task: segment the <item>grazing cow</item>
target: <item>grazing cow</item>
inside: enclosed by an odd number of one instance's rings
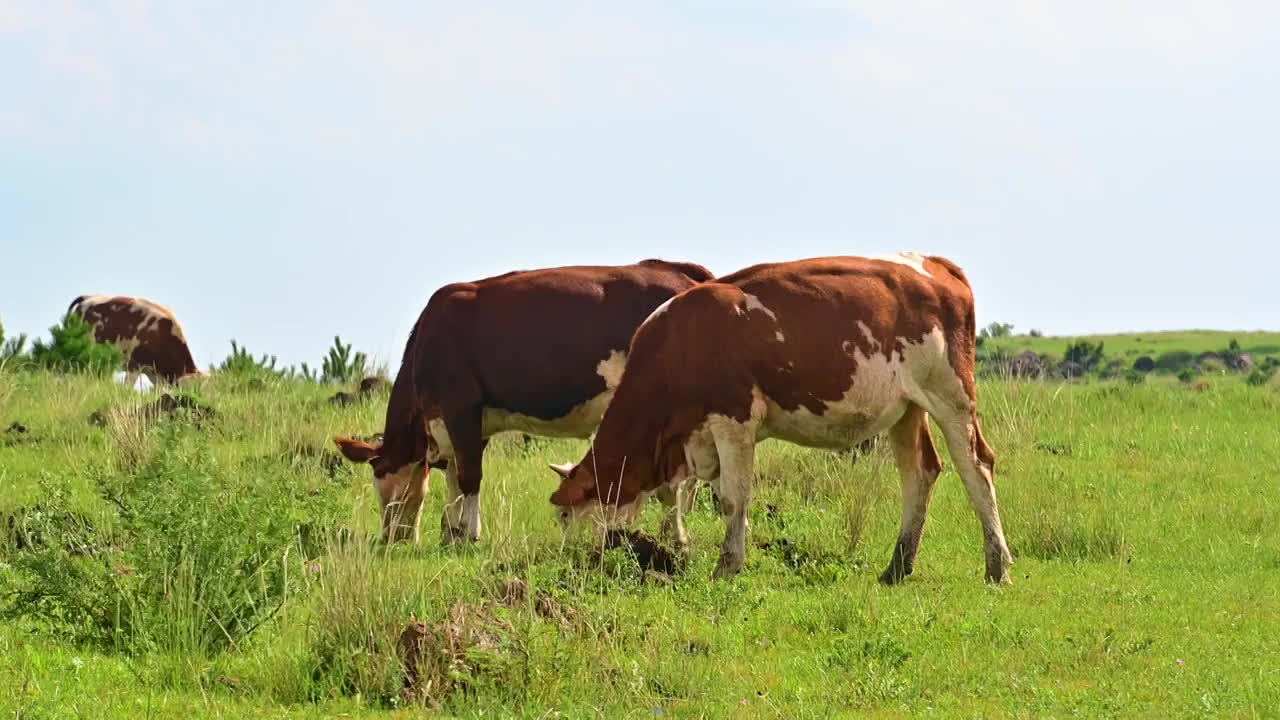
[[[595,429],[621,378],[632,333],[661,303],[713,275],[699,265],[650,260],[627,266],[581,266],[514,272],[478,281],[447,285],[434,293],[412,331],[390,396],[382,444],[374,445],[348,438],[334,438],[348,460],[371,463],[382,508],[384,540],[418,540],[421,510],[430,467],[444,468],[449,492],[441,523],[443,543],[478,539],[480,532],[479,499],[483,453],[490,435],[513,430],[541,436],[586,437]],[[659,496],[670,504],[679,499],[668,494]]]
[[[744,565],[755,443],[769,436],[811,447],[847,448],[886,430],[902,477],[903,516],[896,548],[881,581],[896,584],[912,571],[934,482],[942,468],[928,429],[928,415],[938,423],[984,529],[987,579],[1007,583],[1010,559],[998,514],[993,474],[995,454],[983,439],[976,410],[974,301],[968,281],[959,267],[944,258],[902,254],[883,259],[833,257],[754,266],[687,290],[655,311],[633,336],[626,373],[584,459],[576,465],[553,466],[562,479],[551,499],[565,524],[588,515],[608,524],[628,522],[648,494],[698,477],[713,483],[727,525],[716,577],[732,576]]]
[[[93,327],[95,339],[99,342],[115,344],[125,352],[127,360],[126,368],[132,373],[150,372],[160,379],[172,382],[188,375],[200,374],[190,351],[182,328],[171,310],[147,299],[107,295],[89,296],[77,297],[68,308],[68,312],[77,314]]]

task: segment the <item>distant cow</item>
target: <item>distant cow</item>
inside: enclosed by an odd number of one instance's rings
[[[894,584],[912,572],[932,489],[941,467],[927,424],[930,414],[940,426],[984,530],[987,578],[1007,582],[1010,558],[998,514],[993,474],[994,456],[979,428],[974,377],[975,321],[973,294],[961,269],[944,258],[905,254],[883,259],[836,257],[755,266],[685,291],[654,313],[637,331],[631,345],[627,371],[584,459],[575,466],[553,466],[562,480],[552,499],[565,523],[591,514],[610,525],[631,520],[644,497],[695,476],[713,483],[727,527],[716,576],[733,576],[743,565],[756,442],[769,436],[812,447],[846,448],[887,430],[902,480],[903,516],[897,547],[881,581]]]
[[[95,339],[100,342],[115,344],[126,353],[128,371],[154,373],[157,378],[172,382],[186,375],[199,374],[181,326],[171,310],[147,299],[105,295],[89,296],[77,297],[68,308],[68,313],[75,313],[84,319],[93,327]]]
[[[540,436],[586,437],[596,428],[621,378],[632,333],[655,308],[678,293],[712,277],[707,269],[693,264],[649,260],[626,266],[579,266],[514,272],[478,281],[447,285],[434,293],[413,328],[390,397],[382,443],[376,446],[348,438],[334,438],[348,460],[371,463],[383,513],[383,537],[389,541],[417,539],[429,467],[444,467],[449,491],[441,525],[443,543],[478,539],[480,532],[479,499],[483,453],[490,435],[513,430]]]

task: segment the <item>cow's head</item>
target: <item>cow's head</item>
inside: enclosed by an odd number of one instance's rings
[[[643,505],[643,501],[650,493],[625,493],[622,471],[606,473],[594,463],[593,455],[590,451],[585,459],[576,465],[568,463],[549,465],[560,476],[560,485],[550,498],[557,511],[562,526],[566,528],[579,525],[616,527],[630,522]]]
[[[418,542],[421,511],[428,485],[427,480],[430,467],[445,467],[446,461],[436,459],[428,464],[427,458],[409,462],[397,462],[384,455],[382,444],[372,445],[367,442],[346,437],[336,437],[335,442],[344,456],[352,462],[369,464],[373,471],[375,488],[378,493],[381,510],[384,542],[411,541]]]

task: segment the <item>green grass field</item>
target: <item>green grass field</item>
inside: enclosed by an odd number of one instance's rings
[[[1189,331],[1117,334],[1070,337],[1032,337],[1026,334],[987,340],[987,349],[997,348],[1015,354],[1028,350],[1060,358],[1070,342],[1081,340],[1104,344],[1108,359],[1123,359],[1131,361],[1145,355],[1154,358],[1171,351],[1184,351],[1196,355],[1209,352],[1221,352],[1233,339],[1239,343],[1242,351],[1252,354],[1258,361],[1267,356],[1280,356],[1280,332],[1237,332],[1194,330]]]
[[[915,575],[898,588],[877,584],[896,535],[900,509],[896,473],[883,448],[862,459],[768,442],[760,448],[748,567],[732,582],[711,581],[723,525],[703,492],[691,518],[692,551],[688,568],[669,582],[644,574],[623,549],[597,554],[589,537],[562,535],[546,500],[556,483],[545,462],[580,458],[586,441],[495,439],[486,458],[482,542],[465,548],[441,548],[437,535],[443,480],[433,476],[420,545],[385,548],[369,542],[378,524],[369,470],[328,464],[331,435],[380,431],[385,399],[338,409],[324,401],[333,389],[299,383],[245,383],[216,375],[194,390],[218,415],[197,427],[186,418],[145,423],[128,409],[145,401],[103,379],[0,373],[0,516],[23,519],[38,502],[45,512],[74,509],[103,534],[124,521],[96,488],[143,477],[137,502],[158,498],[146,517],[171,517],[177,528],[136,559],[172,553],[181,562],[153,577],[113,565],[106,582],[163,598],[130,615],[139,644],[90,640],[82,618],[57,607],[0,623],[0,714],[15,718],[267,717],[646,717],[1212,717],[1280,717],[1280,432],[1280,386],[1249,387],[1237,376],[1211,378],[1206,390],[1155,377],[1143,385],[982,382],[979,399],[987,436],[997,452],[997,488],[1014,563],[1011,587],[983,584],[980,528],[946,456]],[[287,593],[253,630],[224,643],[204,613],[210,597],[265,597],[267,582],[239,565],[206,576],[181,569],[211,567],[272,533],[268,516],[304,524],[326,511],[347,528],[268,560]],[[0,607],[11,606],[41,566],[11,531],[0,549]],[[426,624],[430,636],[413,697],[406,697],[396,638],[412,619]],[[59,588],[56,571],[44,579],[87,606],[104,603],[86,587]],[[74,570],[97,561],[50,550],[40,557]],[[498,590],[513,577],[527,583],[526,599],[502,599]],[[117,408],[100,428],[86,419],[104,406]],[[1236,335],[1246,350],[1278,339]],[[644,530],[657,533],[657,504],[643,518]],[[219,537],[220,528],[239,528],[240,537]],[[18,421],[28,432],[3,431]]]

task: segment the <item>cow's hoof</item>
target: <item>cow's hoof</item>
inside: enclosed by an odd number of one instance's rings
[[[447,546],[460,544],[468,540],[465,528],[446,525],[442,525],[441,534],[441,540],[442,544]]]
[[[879,582],[884,585],[891,586],[899,584],[908,576],[911,574],[909,570],[904,571],[901,567],[897,567],[890,565],[879,577]]]
[[[726,579],[731,578],[738,574],[743,566],[743,559],[725,555],[722,554],[713,573],[713,579]]]

